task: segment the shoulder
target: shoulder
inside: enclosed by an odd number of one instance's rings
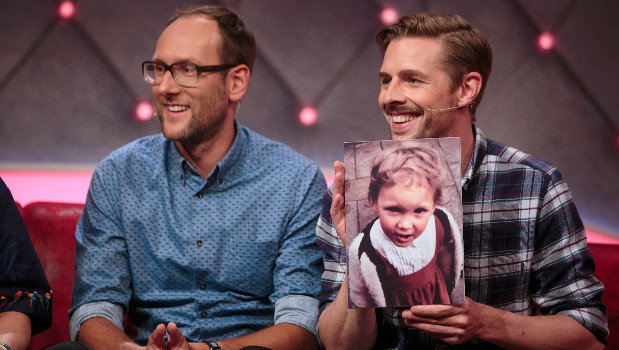
[[[133,167],[143,162],[149,163],[155,161],[163,161],[164,151],[168,142],[161,133],[137,139],[113,151],[100,162],[96,169],[100,171],[104,169],[114,168]]]
[[[9,191],[8,188],[4,182],[2,178],[0,178],[0,196],[2,196]]]
[[[247,140],[246,155],[259,159],[268,164],[276,163],[282,166],[298,167],[317,166],[313,161],[284,144],[270,139],[253,131],[245,126],[238,124],[239,126],[238,132],[244,132],[247,136]]]
[[[562,181],[562,176],[558,169],[549,163],[539,159],[514,147],[507,146],[487,138],[486,148],[487,152],[486,157],[486,169],[494,169],[498,172],[506,172],[513,171],[540,175],[546,180],[550,182],[557,182]]]

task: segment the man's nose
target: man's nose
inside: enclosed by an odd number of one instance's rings
[[[383,104],[387,105],[392,104],[401,104],[405,103],[406,97],[403,93],[400,84],[395,83],[391,82],[383,91]]]
[[[175,81],[170,71],[166,71],[160,83],[158,84],[159,92],[163,94],[175,94],[179,92],[180,92],[180,87]]]

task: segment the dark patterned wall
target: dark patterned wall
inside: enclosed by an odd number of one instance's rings
[[[434,1],[310,0],[306,1],[240,0],[223,2],[237,9],[257,38],[259,53],[249,90],[238,114],[238,120],[264,135],[283,142],[315,160],[328,173],[334,159],[343,159],[343,141],[374,140],[390,137],[377,103],[380,56],[372,38],[381,26],[378,16],[382,5],[392,5],[402,14],[423,9],[460,14],[487,35],[496,56],[493,71],[477,119],[488,137],[510,144],[558,166],[570,185],[586,224],[619,234],[619,164],[616,126],[619,119],[617,60],[619,53],[618,1],[608,0],[520,0]],[[156,40],[173,9],[187,2],[175,1],[78,1],[75,21],[52,22],[57,1],[46,0],[0,1],[0,107],[0,168],[37,165],[60,167],[86,166],[91,168],[110,151],[138,137],[158,132],[158,122],[137,123],[132,116],[137,101],[150,101],[150,88],[140,79],[139,64],[152,56]],[[559,39],[557,52],[541,54],[533,44],[540,30],[553,30]],[[299,111],[305,104],[317,107],[319,120],[311,127],[301,126],[296,119]]]

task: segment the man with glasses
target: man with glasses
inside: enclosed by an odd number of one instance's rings
[[[317,239],[324,251],[325,270],[319,297],[322,311],[319,323],[320,338],[328,349],[444,349],[453,347],[460,349],[601,349],[608,336],[605,308],[601,301],[603,286],[593,277],[594,263],[587,249],[585,232],[566,184],[556,168],[529,155],[486,138],[475,124],[475,114],[491,71],[492,53],[485,36],[459,16],[423,13],[403,17],[378,33],[377,40],[383,60],[379,73],[380,89],[378,100],[394,140],[417,138],[460,137],[461,157],[465,292],[467,297],[463,305],[416,305],[409,308],[349,309],[345,247],[346,237],[344,202],[344,166],[336,161],[333,197],[327,192],[317,230]],[[404,227],[400,234],[409,234]]]
[[[76,271],[70,315],[72,337],[95,349],[142,348],[167,349],[237,349],[251,344],[280,349],[316,348],[317,301],[314,296],[319,287],[321,259],[314,241],[314,228],[320,208],[320,199],[326,188],[324,178],[316,165],[287,147],[258,135],[235,121],[235,109],[247,90],[255,52],[254,39],[238,16],[221,6],[190,7],[177,13],[160,36],[153,59],[142,64],[144,79],[151,85],[163,134],[142,138],[115,151],[99,164],[93,176],[85,208],[76,230]],[[129,325],[123,333],[123,314],[128,314]]]

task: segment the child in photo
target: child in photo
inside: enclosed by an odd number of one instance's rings
[[[456,222],[448,211],[438,205],[444,204],[442,190],[445,179],[438,154],[430,148],[414,147],[395,148],[384,151],[377,156],[371,168],[368,202],[378,215],[351,243],[348,252],[349,307],[362,307],[411,306],[422,304],[451,304],[450,295],[457,279],[461,279],[453,262],[454,254],[458,254],[457,259],[463,259],[457,252],[461,247],[461,236]]]

